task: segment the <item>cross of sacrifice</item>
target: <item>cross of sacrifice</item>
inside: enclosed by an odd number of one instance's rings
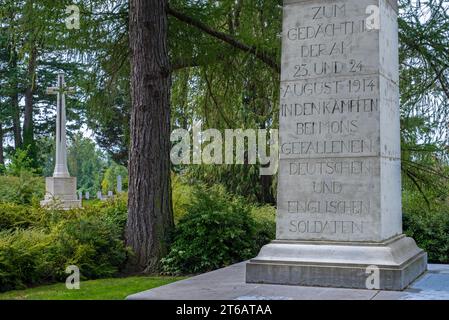
[[[66,121],[65,98],[65,94],[75,93],[75,88],[66,86],[63,73],[59,73],[58,78],[57,87],[51,87],[47,88],[47,94],[52,94],[57,95],[57,115],[56,138],[56,155],[55,168],[54,172],[53,177],[70,177],[67,166],[67,158],[66,135]]]

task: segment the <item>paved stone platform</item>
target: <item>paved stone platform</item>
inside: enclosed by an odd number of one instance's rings
[[[392,291],[330,288],[259,284],[245,284],[245,261],[222,269],[200,275],[157,288],[132,295],[126,298],[130,300],[449,300],[449,265],[443,265],[429,264],[427,272],[413,283],[409,288],[402,292]]]

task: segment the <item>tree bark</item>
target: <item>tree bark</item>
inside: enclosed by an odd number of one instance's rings
[[[18,82],[16,77],[17,71],[17,59],[18,59],[16,51],[14,47],[11,54],[9,68],[13,71],[15,75],[13,77],[11,85],[12,88],[10,98],[11,101],[13,133],[14,141],[14,145],[15,149],[21,148],[22,144],[22,140],[20,120],[19,92],[18,86]]]
[[[131,122],[130,126],[131,134],[129,162],[129,184],[128,217],[126,231],[126,242],[134,252],[134,256],[130,259],[129,271],[152,273],[158,271],[160,260],[167,252],[167,238],[174,224],[171,199],[170,170],[170,70],[167,40],[168,33],[167,12],[167,0],[130,0],[130,17],[129,17],[131,60],[131,93],[132,99]]]
[[[33,96],[35,88],[35,82],[37,62],[37,47],[33,46],[30,53],[27,72],[28,82],[27,87],[25,93],[25,106],[24,113],[23,136],[23,143],[25,147],[30,146],[34,144],[34,140],[33,109]]]

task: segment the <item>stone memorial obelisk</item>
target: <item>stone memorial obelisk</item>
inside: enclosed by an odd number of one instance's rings
[[[67,166],[66,126],[65,94],[74,92],[74,88],[66,87],[64,78],[64,74],[60,73],[58,76],[58,80],[57,87],[51,87],[47,88],[47,93],[57,95],[56,149],[55,166],[53,177],[46,177],[46,192],[45,199],[41,201],[41,205],[47,207],[52,206],[56,206],[62,209],[68,209],[81,207],[82,200],[77,199],[76,185],[77,187],[76,177],[70,177]]]
[[[402,290],[427,269],[427,254],[417,247],[414,240],[405,236],[402,231],[399,92],[398,33],[396,0],[284,0],[284,4],[280,115],[280,165],[278,182],[277,239],[262,248],[258,256],[247,263],[246,282],[261,283],[374,289],[369,283],[386,290]]]

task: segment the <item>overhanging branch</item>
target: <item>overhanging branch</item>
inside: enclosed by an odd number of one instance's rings
[[[179,20],[204,32],[209,35],[218,39],[238,49],[252,54],[261,61],[273,69],[278,73],[280,73],[280,65],[267,53],[262,50],[260,50],[256,47],[245,44],[231,36],[222,32],[214,30],[202,22],[195,19],[176,10],[169,7],[167,10],[167,13]]]

